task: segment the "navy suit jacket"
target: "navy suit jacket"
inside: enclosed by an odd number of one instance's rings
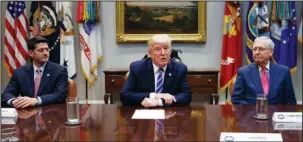
[[[257,63],[253,63],[242,67],[238,69],[238,73],[237,77],[233,91],[233,95],[231,97],[233,104],[256,104],[256,94],[263,94],[263,89]],[[296,100],[289,69],[288,67],[271,62],[270,61],[269,74],[269,91],[267,96],[268,100],[268,104],[297,104]]]
[[[127,105],[140,105],[144,98],[149,98],[151,92],[155,92],[155,80],[152,62],[150,58],[145,59],[133,62],[130,66],[130,72],[128,78],[124,84],[121,94],[120,101],[121,99],[122,104]],[[191,101],[191,92],[187,80],[186,72],[187,74],[187,68],[184,64],[176,62],[171,59],[166,69],[164,77],[164,83],[162,93],[168,93],[175,96],[176,102],[174,102],[170,105],[188,105]]]
[[[42,99],[42,105],[44,105],[64,102],[66,97],[68,84],[68,75],[66,67],[60,65],[52,62],[48,61],[44,69],[41,81],[37,95]],[[23,96],[34,97],[34,71],[33,64],[27,64],[15,70],[7,86],[1,96],[1,101],[2,105],[7,105],[7,100],[18,97],[19,95]]]

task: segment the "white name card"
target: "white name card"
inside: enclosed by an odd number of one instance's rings
[[[243,141],[263,141],[261,142],[268,141],[283,141],[282,136],[280,133],[234,133],[222,132],[220,136],[220,141],[223,142]]]
[[[294,123],[287,123],[283,122],[285,123],[277,122],[279,123],[273,122],[274,130],[302,130],[302,123],[296,123],[298,122]]]
[[[16,124],[17,120],[17,117],[5,117],[1,118],[1,124]]]
[[[18,114],[15,108],[1,108],[1,115],[2,119],[4,117],[8,118],[6,117],[16,117]]]
[[[302,112],[275,112],[273,115],[272,119],[274,120],[272,121],[279,122],[295,122],[302,123]]]

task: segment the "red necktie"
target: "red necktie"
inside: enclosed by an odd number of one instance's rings
[[[41,76],[41,71],[42,70],[38,69],[36,71],[36,77],[34,82],[35,84],[35,91],[34,89],[35,93],[34,91],[35,94],[34,94],[36,98],[39,88],[42,75]]]
[[[261,80],[263,89],[265,96],[268,94],[269,83],[268,78],[266,71],[266,68],[262,68],[261,73]]]
[[[35,116],[36,118],[36,127],[38,128],[38,132],[40,130],[46,130],[46,127],[44,122],[41,116],[42,115],[37,115]]]

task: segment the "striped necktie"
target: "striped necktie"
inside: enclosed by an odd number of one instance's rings
[[[34,89],[35,93],[34,91],[35,94],[34,94],[36,98],[38,92],[41,80],[42,76],[42,72],[41,74],[42,71],[39,69],[37,69],[36,72],[36,77],[34,81],[35,85],[35,89],[34,87],[35,91]]]
[[[157,81],[156,86],[157,84],[156,89],[156,93],[161,93],[163,88],[163,71],[165,71],[161,68],[159,68],[157,72],[158,72]]]

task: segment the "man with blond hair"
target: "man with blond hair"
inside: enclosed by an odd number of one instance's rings
[[[164,34],[158,34],[151,37],[147,44],[148,44],[148,58],[133,62],[130,66],[130,72],[128,77],[121,92],[121,100],[122,104],[127,105],[141,105],[145,107],[150,107],[178,105],[188,105],[191,101],[191,92],[188,84],[186,75],[187,69],[186,65],[176,62],[170,58],[171,50],[172,48],[171,43],[171,39],[168,35]]]
[[[297,104],[292,83],[290,72],[288,66],[280,65],[275,63],[270,60],[273,56],[274,44],[270,38],[262,36],[255,39],[253,45],[252,49],[253,53],[254,63],[239,68],[235,86],[233,90],[232,101],[233,104],[256,104],[256,97],[261,94],[268,98],[268,104]]]

